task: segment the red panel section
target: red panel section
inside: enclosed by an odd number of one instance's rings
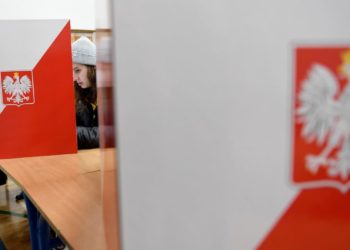
[[[32,156],[56,154],[73,153],[77,152],[75,119],[74,94],[72,74],[71,46],[70,23],[67,24],[40,60],[33,70],[33,80],[35,87],[35,103],[21,106],[7,106],[0,115],[0,158],[8,158]]]
[[[292,205],[288,209],[262,243],[257,249],[262,250],[303,250],[318,249],[316,250],[350,249],[350,193],[343,194],[336,189],[330,188],[305,190],[300,193]]]

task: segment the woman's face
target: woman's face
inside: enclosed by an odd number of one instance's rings
[[[81,64],[77,64],[73,63],[73,79],[80,87],[84,89],[90,87],[91,85],[87,75],[88,67],[85,65]]]

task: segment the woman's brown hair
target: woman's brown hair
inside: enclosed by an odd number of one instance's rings
[[[78,109],[81,102],[86,103],[96,104],[97,100],[97,96],[96,75],[96,66],[86,65],[87,69],[87,77],[91,84],[91,86],[85,89],[81,88],[75,81],[74,83],[76,108]]]

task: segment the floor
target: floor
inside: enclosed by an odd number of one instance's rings
[[[29,229],[28,222],[26,216],[26,211],[24,201],[16,202],[14,197],[21,192],[20,188],[9,178],[7,184],[0,186],[0,238],[3,242],[8,250],[31,250],[30,242]]]

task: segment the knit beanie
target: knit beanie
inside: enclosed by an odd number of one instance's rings
[[[88,65],[96,65],[96,47],[94,43],[90,41],[87,37],[83,36],[82,36],[72,44],[72,57],[73,63]]]

